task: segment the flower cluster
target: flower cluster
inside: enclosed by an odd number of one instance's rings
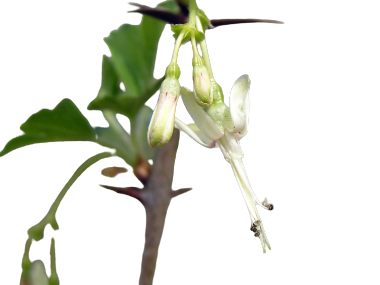
[[[261,203],[253,192],[242,161],[243,153],[238,142],[247,134],[249,117],[249,91],[251,82],[248,75],[243,75],[236,80],[231,91],[229,107],[224,102],[224,97],[221,86],[214,79],[209,59],[204,33],[204,26],[200,18],[200,10],[196,6],[195,1],[190,1],[190,20],[188,24],[172,26],[176,39],[172,60],[166,71],[166,77],[161,86],[158,102],[152,117],[148,131],[148,142],[153,147],[159,147],[165,145],[171,138],[174,126],[182,131],[203,146],[210,148],[219,146],[226,161],[230,163],[246,203],[251,219],[251,229],[260,240],[264,251],[270,247],[263,225],[256,206],[269,210],[273,210],[273,205],[268,203],[266,198]],[[179,49],[182,43],[191,40],[193,51],[193,91],[179,85],[180,72],[176,61]],[[187,111],[194,120],[194,124],[187,125],[175,117],[175,110],[180,94]],[[201,48],[202,56],[198,53],[198,44]]]

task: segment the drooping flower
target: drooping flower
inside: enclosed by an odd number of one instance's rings
[[[148,129],[148,141],[151,147],[160,147],[164,145],[171,139],[173,131],[175,114],[181,87],[178,80],[180,73],[178,65],[175,63],[168,66],[166,73],[166,78],[162,83],[160,89],[160,93],[158,101],[150,122]]]
[[[194,93],[194,97],[198,105],[204,107],[208,107],[212,104],[213,100],[213,95],[211,91],[211,81],[207,69],[204,64],[202,58],[198,55],[194,55],[193,60],[193,77]]]
[[[268,210],[273,210],[273,205],[268,203],[266,197],[263,202],[260,202],[254,193],[251,186],[242,161],[243,154],[238,141],[247,134],[249,115],[249,97],[250,79],[246,74],[237,79],[232,88],[230,98],[230,108],[223,101],[223,95],[220,87],[216,82],[212,82],[213,88],[214,99],[213,103],[206,111],[199,106],[195,100],[193,92],[185,88],[181,87],[181,93],[184,104],[187,110],[198,128],[192,126],[188,126],[175,117],[175,126],[187,134],[197,142],[206,147],[213,147],[217,144],[220,148],[226,161],[230,163],[244,198],[251,218],[251,230],[255,232],[255,236],[259,237],[265,254],[266,246],[271,249],[261,220],[256,205],[258,205]],[[198,134],[203,134],[203,138]]]

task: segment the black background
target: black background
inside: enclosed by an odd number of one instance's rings
[[[228,104],[228,95],[235,78],[248,73],[252,81],[250,126],[248,136],[240,142],[245,155],[244,161],[253,189],[260,200],[266,197],[277,206],[273,213],[259,209],[272,249],[263,256],[259,242],[249,230],[249,217],[242,197],[229,165],[224,160],[219,150],[204,149],[182,133],[177,159],[173,188],[193,187],[194,191],[173,200],[169,210],[156,273],[155,284],[166,284],[168,280],[181,284],[230,282],[238,284],[271,277],[273,270],[284,272],[285,223],[284,167],[285,49],[285,25],[244,24],[236,26],[220,27],[207,32],[207,41],[215,77],[223,88]],[[29,15],[22,19],[9,42],[18,44],[12,50],[14,61],[7,84],[11,85],[12,91],[3,102],[1,145],[20,133],[18,127],[31,114],[42,108],[52,108],[63,98],[72,98],[93,125],[107,126],[100,113],[86,111],[86,105],[96,96],[100,83],[100,67],[102,54],[110,54],[102,38],[122,23],[138,23],[141,15],[125,14],[125,10],[133,8],[123,3],[116,5],[106,2],[85,6],[51,6],[42,14],[40,7],[31,6]],[[136,200],[118,195],[98,187],[98,183],[123,186],[140,184],[130,173],[111,181],[99,175],[101,168],[111,165],[122,165],[122,160],[108,159],[93,166],[75,183],[61,205],[57,216],[61,229],[55,233],[48,227],[43,241],[32,245],[32,259],[41,258],[48,264],[49,239],[52,234],[56,237],[58,271],[62,284],[80,284],[105,279],[111,283],[136,284],[139,274],[144,228],[144,209]],[[13,250],[8,263],[13,269],[19,268],[27,229],[41,219],[60,190],[78,166],[90,156],[103,150],[100,146],[88,143],[57,143],[32,146],[17,150],[1,159],[3,197],[2,202],[12,206],[4,215],[6,238]],[[251,17],[285,20],[284,1],[267,1],[245,6],[244,1],[205,6],[198,0],[199,6],[212,18]],[[155,75],[160,78],[169,62],[173,46],[173,39],[167,26],[160,43]],[[182,73],[180,81],[183,86],[191,87],[191,48],[188,43],[180,49],[179,63]],[[191,121],[180,101],[176,115],[185,122]],[[157,99],[155,95],[148,104],[154,108]],[[119,116],[120,121],[128,128],[128,120]],[[155,1],[143,1],[149,5],[155,6]],[[15,270],[14,279],[19,279],[19,271]]]

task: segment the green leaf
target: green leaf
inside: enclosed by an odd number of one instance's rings
[[[0,157],[14,150],[31,144],[40,143],[62,141],[96,141],[95,133],[88,121],[82,114],[73,102],[69,99],[63,99],[53,110],[43,109],[29,117],[27,121],[19,127],[24,133],[24,134],[9,141],[0,153]]]
[[[162,34],[165,28],[168,23],[159,20],[152,17],[147,16],[143,16],[141,20],[141,26],[142,36],[144,40],[144,58],[146,61],[149,74],[153,77],[156,64],[158,45],[161,39]],[[178,4],[173,1],[166,1],[158,4],[156,7],[164,8],[169,11],[176,14],[180,11]],[[143,105],[145,105],[145,101]]]
[[[32,115],[20,128],[26,134],[34,135],[44,137],[50,137],[55,140],[84,140],[86,141],[95,139],[95,134],[87,119],[84,117],[76,106],[71,100],[66,98],[61,101],[53,110],[43,109],[37,113]]]
[[[111,97],[115,94],[123,93],[123,92],[120,87],[121,82],[115,70],[112,58],[108,57],[105,55],[103,55],[102,68],[102,80],[101,87],[98,93],[98,97],[100,98]]]
[[[146,58],[144,58],[145,51],[143,33],[142,25],[136,26],[126,24],[121,26],[118,30],[111,32],[110,36],[104,39],[111,52],[115,69],[130,96],[134,96],[136,97],[143,92],[147,85],[151,85],[154,81],[153,74],[149,74],[151,62],[148,53]]]
[[[88,104],[87,110],[92,111],[99,111],[110,110],[115,112],[128,118],[133,120],[136,115],[141,107],[160,90],[161,83],[165,78],[164,76],[159,79],[154,79],[152,86],[143,94],[139,97],[132,97],[127,94],[124,90],[120,90],[113,94],[107,93],[107,95],[104,95],[104,89],[100,89],[97,97]]]
[[[164,78],[157,80],[153,76],[158,43],[166,22],[147,16],[143,16],[140,25],[136,25],[124,24],[118,29],[111,32],[109,36],[104,39],[110,50],[112,57],[103,57],[102,85],[97,97],[88,106],[88,110],[103,110],[108,109],[132,118],[143,104],[158,90]],[[170,8],[173,3],[167,3],[163,2],[159,6]],[[119,88],[120,83],[123,83],[125,87],[125,92]]]
[[[144,105],[139,111],[135,117],[131,122],[131,136],[134,144],[139,153],[139,155],[147,160],[150,159],[154,159],[155,149],[149,145],[147,137],[148,129],[153,112],[153,110],[149,107]]]
[[[93,129],[86,118],[82,114],[72,101],[68,99],[64,99],[52,110],[44,109],[31,116],[21,127],[24,134],[9,141],[0,153],[0,157],[18,148],[37,143],[63,141],[89,141],[96,142],[104,146],[116,149],[116,154],[125,160],[129,164],[133,166],[136,161],[137,157],[136,151],[134,151],[134,144],[131,139],[129,143],[123,140],[120,134],[108,128],[97,128]]]
[[[95,127],[95,131],[98,137],[98,138],[97,142],[102,145],[106,147],[115,149],[116,151],[116,155],[120,157],[125,160],[127,164],[131,165],[132,167],[135,165],[137,157],[135,151],[131,151],[130,148],[132,146],[128,146],[122,138],[111,128]]]

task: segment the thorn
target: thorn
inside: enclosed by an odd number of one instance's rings
[[[261,19],[213,19],[215,20],[210,20],[211,24],[215,27],[226,25],[236,24],[251,23],[269,23],[280,24],[284,24],[284,22],[275,20]]]
[[[138,13],[162,20],[167,22],[171,24],[183,24],[187,22],[189,18],[181,13],[179,13],[175,14],[163,7],[156,7],[154,8],[136,3],[132,2],[128,3],[139,8],[128,12],[131,13]]]
[[[185,193],[193,189],[191,188],[182,188],[175,191],[172,191],[172,198],[173,198],[180,195]]]
[[[111,186],[103,185],[99,185],[102,187],[116,192],[117,193],[127,195],[134,198],[138,200],[143,204],[144,204],[142,194],[142,189],[135,187],[126,187],[124,188]]]
[[[148,6],[144,5],[134,2],[130,2],[127,4],[133,5],[131,6],[135,6],[141,8],[148,8],[153,9]]]

